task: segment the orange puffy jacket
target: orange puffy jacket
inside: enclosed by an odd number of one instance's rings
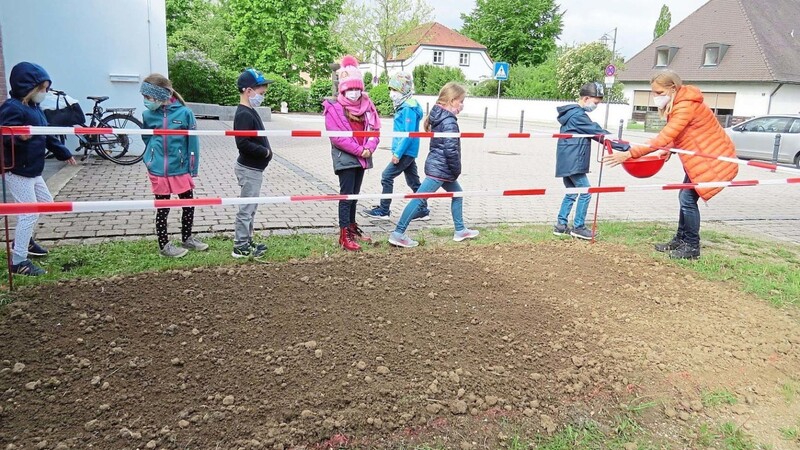
[[[703,95],[699,89],[690,85],[684,85],[677,92],[674,99],[672,111],[667,115],[667,123],[658,136],[652,139],[649,146],[633,146],[630,151],[632,157],[637,158],[662,148],[675,148],[697,151],[701,153],[717,156],[736,157],[734,144],[720,125],[714,114],[703,102]],[[701,157],[680,154],[680,159],[689,178],[693,183],[733,180],[738,172],[738,165],[732,163]],[[699,195],[707,201],[723,189],[722,188],[695,188]]]

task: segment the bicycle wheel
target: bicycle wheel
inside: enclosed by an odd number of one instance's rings
[[[100,156],[122,165],[131,165],[140,162],[144,155],[145,145],[140,135],[124,134],[103,134],[97,136],[98,140],[94,146],[96,153]],[[111,114],[101,120],[98,126],[102,128],[125,129],[142,129],[142,124],[138,119],[131,115],[121,114]]]

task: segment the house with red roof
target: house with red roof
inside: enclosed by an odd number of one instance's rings
[[[389,74],[401,71],[412,73],[416,66],[428,64],[438,66],[459,68],[464,74],[466,79],[470,81],[481,81],[493,76],[494,63],[489,56],[485,46],[437,22],[430,22],[422,25],[404,34],[397,39],[398,43],[387,60],[387,67]],[[378,55],[373,61],[363,62],[359,65],[362,71],[368,70],[378,77],[383,71],[383,62]]]

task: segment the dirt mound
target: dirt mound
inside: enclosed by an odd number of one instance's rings
[[[507,417],[534,432],[552,432],[560,424],[600,417],[631,396],[658,393],[668,397],[658,419],[689,420],[704,412],[696,405],[701,387],[720,381],[749,393],[746,413],[778,411],[766,387],[799,366],[800,335],[795,319],[733,291],[730,286],[699,281],[684,270],[614,247],[555,242],[548,244],[423,250],[379,255],[340,255],[315,261],[177,271],[103,280],[75,281],[31,289],[0,313],[0,390],[0,443],[25,448],[277,448],[352,443],[385,446],[434,431],[470,446],[474,435],[486,443],[486,418]]]

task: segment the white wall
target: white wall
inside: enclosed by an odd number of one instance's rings
[[[521,99],[509,99],[501,98],[498,104],[497,98],[473,97],[466,97],[462,114],[473,117],[483,117],[487,107],[489,120],[497,118],[519,121],[522,112],[524,109],[524,120],[529,121],[545,123],[552,125],[558,125],[556,108],[573,102],[567,101],[533,100]],[[592,120],[603,126],[605,122],[606,110],[610,105],[607,130],[615,133],[619,126],[621,119],[626,125],[631,116],[632,106],[627,104],[612,104],[602,103],[595,111],[589,114]],[[416,95],[415,97],[426,111],[435,104],[437,96]]]
[[[0,20],[3,36],[3,53],[7,78],[15,63],[29,61],[42,65],[53,79],[53,87],[65,91],[80,102],[85,112],[91,111],[92,103],[86,96],[110,96],[103,106],[114,107],[137,107],[136,115],[141,117],[142,98],[138,91],[142,79],[154,71],[167,75],[166,22],[165,0],[2,0],[2,12]]]
[[[736,92],[736,96],[733,115],[747,117],[769,114],[796,113],[800,110],[800,86],[794,85],[785,85],[778,90],[773,97],[771,108],[769,99],[772,93],[778,85],[774,83],[748,83],[690,82],[704,92]],[[632,100],[634,90],[650,90],[649,83],[642,83],[626,82],[625,87],[625,97]]]

